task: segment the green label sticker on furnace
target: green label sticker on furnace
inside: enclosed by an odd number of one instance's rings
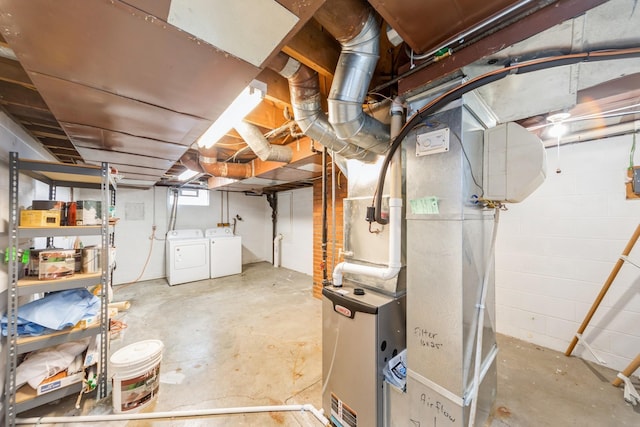
[[[437,197],[433,196],[428,197],[424,197],[419,199],[414,199],[410,200],[410,205],[412,214],[423,214],[432,215],[439,214],[438,201]]]

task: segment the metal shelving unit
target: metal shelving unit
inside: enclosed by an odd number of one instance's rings
[[[111,175],[109,164],[103,163],[99,166],[83,166],[19,159],[18,154],[11,152],[9,170],[9,248],[19,248],[20,239],[39,237],[47,237],[49,241],[58,236],[80,236],[97,235],[101,236],[101,272],[93,274],[79,274],[63,279],[47,280],[19,279],[19,267],[17,259],[11,259],[8,269],[6,361],[5,400],[5,425],[11,426],[15,425],[16,414],[72,394],[80,393],[82,383],[77,383],[39,396],[35,394],[16,389],[17,355],[89,336],[100,335],[101,350],[98,377],[98,399],[107,396],[108,318],[108,287],[111,283],[111,268],[109,247],[113,244],[113,228],[109,224],[109,206],[115,204],[116,185]],[[18,337],[17,332],[18,306],[18,297],[33,294],[79,288],[102,284],[101,301],[101,321],[98,325],[84,329],[72,329],[37,337]],[[56,187],[91,188],[100,189],[102,205],[102,222],[100,226],[25,227],[19,227],[19,215],[18,192],[20,175],[26,175],[49,185],[49,199],[55,200]]]

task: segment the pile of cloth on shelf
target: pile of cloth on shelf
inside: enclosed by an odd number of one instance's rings
[[[81,340],[68,342],[33,352],[28,354],[24,361],[17,367],[16,374],[16,385],[18,388],[27,383],[35,389],[46,379],[56,375],[63,371],[67,371],[69,375],[83,371],[84,367],[84,358],[83,354],[89,345],[91,338],[89,337]]]
[[[23,305],[19,307],[17,323],[19,336],[38,336],[72,327],[82,320],[93,318],[98,315],[100,308],[100,299],[86,289],[82,288],[49,293],[41,298]],[[0,322],[1,329],[3,337],[8,335],[8,321],[5,313]]]

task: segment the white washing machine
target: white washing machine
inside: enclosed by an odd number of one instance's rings
[[[204,236],[202,230],[196,229],[187,229],[185,230],[172,230],[167,233],[166,256],[166,273],[167,281],[170,286],[200,280],[209,279],[210,270],[209,263],[209,239]]]
[[[242,241],[241,236],[234,235],[231,227],[218,227],[205,230],[205,236],[210,240],[210,278],[216,278],[242,273]]]

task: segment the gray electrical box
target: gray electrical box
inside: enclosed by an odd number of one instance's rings
[[[632,184],[633,192],[638,195],[640,195],[640,168],[634,168],[633,173],[633,179]]]

